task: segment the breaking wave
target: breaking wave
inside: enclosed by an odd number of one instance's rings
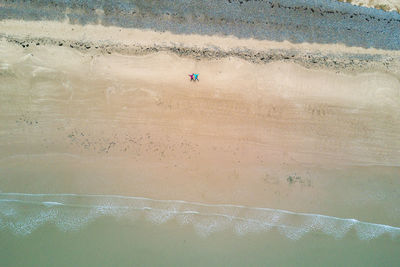
[[[62,231],[78,230],[97,218],[104,216],[112,216],[118,218],[126,218],[132,220],[143,218],[155,224],[161,224],[173,219],[182,225],[191,224],[197,233],[203,236],[207,236],[214,232],[232,229],[237,235],[243,235],[250,232],[265,232],[275,228],[283,235],[290,239],[296,240],[310,232],[321,232],[339,239],[344,237],[349,231],[354,230],[360,240],[370,240],[387,233],[393,239],[400,237],[400,228],[386,225],[363,222],[353,219],[346,219],[316,214],[300,213],[275,209],[250,207],[224,204],[216,205],[176,200],[158,200],[146,198],[112,195],[47,194],[0,193],[0,229],[11,231],[18,235],[28,235],[40,226],[47,223],[55,224]]]

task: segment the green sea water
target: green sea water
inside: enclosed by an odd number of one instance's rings
[[[240,236],[228,231],[217,232],[207,237],[203,237],[197,234],[190,225],[184,226],[179,225],[174,221],[159,225],[155,225],[145,220],[139,220],[133,223],[127,219],[118,220],[110,216],[100,218],[77,231],[62,231],[51,224],[45,224],[28,236],[19,236],[7,231],[0,231],[0,248],[1,252],[0,265],[5,267],[10,266],[398,266],[400,262],[400,242],[384,236],[371,240],[359,240],[352,232],[342,239],[338,239],[318,233],[309,234],[298,240],[291,240],[280,234],[276,229],[265,233],[251,233]]]
[[[210,205],[201,203],[178,201],[166,201],[143,198],[105,195],[41,194],[0,193],[0,266],[397,266],[400,261],[400,228],[390,226],[315,214],[298,213],[281,210],[228,205]]]

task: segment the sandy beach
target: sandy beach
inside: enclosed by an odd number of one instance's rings
[[[348,48],[355,55],[376,55],[393,58],[389,65],[379,61],[368,62],[376,70],[354,70],[352,65],[344,69],[327,65],[321,70],[316,67],[277,60],[264,64],[233,57],[193,59],[191,55],[184,57],[168,52],[140,54],[126,49],[124,54],[113,52],[122,45],[116,39],[106,35],[102,26],[78,29],[80,33],[93,33],[85,38],[92,45],[98,32],[117,44],[109,46],[110,54],[91,49],[78,50],[67,46],[40,44],[42,38],[51,39],[51,29],[56,33],[64,32],[64,39],[80,42],[74,32],[69,37],[62,29],[70,25],[46,22],[36,26],[40,30],[34,32],[29,28],[30,47],[3,40],[2,45],[4,55],[3,72],[14,72],[3,85],[8,87],[17,80],[29,89],[3,95],[2,113],[5,118],[2,126],[3,162],[26,156],[27,151],[38,156],[38,162],[65,156],[68,161],[68,154],[90,158],[95,163],[89,168],[98,169],[98,160],[110,161],[106,166],[124,171],[102,186],[95,182],[88,182],[88,187],[80,187],[83,178],[78,175],[79,184],[70,184],[72,192],[93,193],[119,193],[165,199],[183,199],[203,202],[244,204],[254,206],[265,206],[272,202],[274,207],[288,209],[295,207],[302,211],[321,213],[321,206],[316,199],[326,199],[325,195],[335,187],[336,177],[329,182],[329,172],[342,172],[347,169],[385,168],[392,174],[381,184],[391,187],[399,173],[397,167],[400,157],[399,99],[398,52]],[[134,44],[141,47],[154,41],[155,33],[135,30],[131,35],[145,36],[144,40]],[[216,45],[224,43],[224,38],[196,36],[201,44]],[[308,45],[308,52],[333,53],[333,46]],[[5,191],[31,191],[31,184],[19,181]],[[14,39],[23,39],[28,33],[14,21],[10,21],[16,32]],[[266,43],[253,41],[253,50],[263,52],[272,48]],[[195,71],[201,73],[200,82],[190,82],[187,74]],[[236,50],[231,39],[220,49],[226,51]],[[362,193],[359,188],[352,188],[347,197],[351,199]],[[58,189],[57,184],[45,191],[65,191],[61,183]],[[338,46],[337,58],[346,53],[346,47]],[[314,204],[307,201],[311,191],[316,193]],[[287,45],[286,49],[299,56],[294,45]],[[184,48],[193,46],[182,38],[180,42]],[[11,168],[16,172],[32,170],[23,168]],[[35,158],[30,158],[31,164],[38,167]],[[30,177],[12,173],[10,177]],[[342,212],[349,208],[344,200]],[[292,185],[289,177],[296,177]],[[89,167],[90,163],[78,163]],[[319,184],[326,179],[327,185]],[[44,172],[38,170],[38,177]]]
[[[183,201],[198,213],[204,210],[191,203],[202,203],[214,209],[220,204],[295,212],[308,232],[315,226],[305,214],[325,215],[336,224],[339,219],[350,223],[343,233],[349,231],[356,220],[367,224],[369,231],[354,227],[360,239],[373,239],[388,232],[396,244],[400,230],[400,55],[397,36],[388,37],[386,45],[379,36],[368,45],[347,45],[353,42],[324,43],[242,37],[237,35],[187,33],[96,24],[83,25],[69,21],[43,20],[32,21],[10,18],[0,20],[0,193],[2,199],[36,203],[38,196],[45,209],[60,204],[77,205],[68,193],[83,199],[92,195],[134,197],[166,201]],[[244,213],[253,218],[253,212],[231,211],[228,206],[217,211],[230,216]],[[18,227],[4,226],[19,234],[30,228]],[[199,81],[193,82],[188,78],[190,73],[199,73]],[[114,206],[116,199],[108,197],[103,204]],[[140,208],[164,206],[151,201]],[[357,7],[341,3],[346,11]],[[390,12],[394,22],[400,16]],[[178,205],[173,210],[188,211]],[[4,210],[2,220],[6,221],[8,213]],[[294,235],[293,239],[302,238],[303,234]],[[359,9],[367,14],[369,9]]]

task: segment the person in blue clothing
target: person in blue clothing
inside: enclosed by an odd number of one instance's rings
[[[199,81],[198,76],[200,74],[193,74],[194,78],[194,81],[197,81],[195,80]]]

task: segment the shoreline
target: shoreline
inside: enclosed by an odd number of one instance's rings
[[[400,228],[392,226],[361,221],[354,219],[329,216],[319,214],[295,212],[284,210],[228,204],[210,204],[177,200],[162,200],[138,197],[115,195],[51,194],[0,193],[0,204],[11,210],[14,206],[18,211],[4,220],[5,225],[0,222],[0,228],[10,228],[14,234],[23,236],[28,235],[44,224],[52,223],[64,231],[78,230],[99,217],[109,216],[137,220],[142,216],[155,225],[163,224],[171,220],[175,220],[181,225],[192,225],[197,233],[204,238],[216,232],[231,230],[236,234],[240,236],[250,233],[268,232],[275,228],[288,239],[297,240],[307,234],[320,232],[338,239],[342,239],[354,229],[359,240],[372,240],[384,235],[390,235],[392,240],[396,240],[400,235]],[[74,213],[69,214],[65,209],[90,210],[86,213],[79,212],[82,217],[76,222],[63,225],[64,220],[74,221]],[[31,216],[39,217],[34,222],[21,220],[19,216],[27,217],[22,213],[27,213]],[[17,209],[18,205],[25,206],[32,206],[29,212]],[[12,227],[16,221],[19,226]],[[141,211],[144,214],[136,214]],[[41,213],[43,218],[39,218]],[[62,222],[58,218],[63,218]]]

